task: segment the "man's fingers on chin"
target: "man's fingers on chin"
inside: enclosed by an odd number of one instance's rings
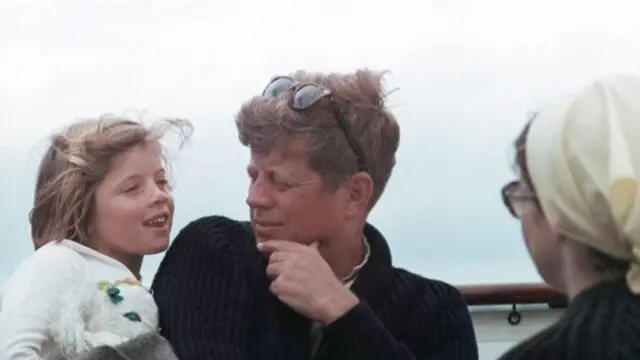
[[[267,266],[266,271],[266,273],[269,278],[274,279],[278,277],[282,272],[282,268],[279,263],[271,263]]]
[[[270,244],[270,241],[262,241],[264,242],[259,242],[257,245],[257,249],[261,252],[266,253],[270,253],[276,251],[277,248],[274,245]]]
[[[282,291],[282,287],[281,282],[277,277],[275,280],[273,280],[269,287],[269,289],[273,295],[279,296],[280,295]]]
[[[286,251],[293,251],[299,248],[299,244],[290,241],[282,240],[267,240],[257,244],[258,250],[263,252]]]
[[[274,264],[280,262],[282,262],[288,259],[289,258],[288,254],[284,252],[276,251],[277,252],[272,252],[269,256],[269,262],[270,264]]]

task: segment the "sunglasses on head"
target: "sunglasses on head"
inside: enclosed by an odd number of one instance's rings
[[[364,153],[353,135],[349,123],[341,111],[340,111],[330,90],[319,84],[310,82],[297,84],[293,78],[285,76],[274,77],[263,91],[262,96],[267,99],[276,99],[283,93],[290,90],[293,90],[293,99],[290,105],[294,110],[302,111],[312,106],[320,100],[325,98],[329,99],[333,108],[334,116],[350,147],[358,159],[359,171],[369,172],[364,162]]]

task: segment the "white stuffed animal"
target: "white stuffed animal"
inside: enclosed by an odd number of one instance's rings
[[[61,354],[67,358],[73,358],[95,347],[103,345],[115,346],[138,336],[158,330],[158,310],[150,292],[135,280],[124,279],[113,282],[103,281],[93,285],[83,286],[82,290],[75,289],[78,293],[67,292],[59,298],[59,314],[51,324],[50,333]]]

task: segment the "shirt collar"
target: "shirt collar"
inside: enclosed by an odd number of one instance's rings
[[[359,264],[355,266],[351,273],[349,275],[342,279],[342,283],[350,286],[355,280],[360,270],[365,266],[368,261],[371,252],[369,243],[366,237],[363,236],[363,241],[365,250],[365,254],[364,254],[363,259]]]

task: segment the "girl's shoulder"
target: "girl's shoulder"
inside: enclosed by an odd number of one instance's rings
[[[37,250],[26,258],[19,264],[14,273],[16,275],[46,276],[49,274],[56,274],[71,270],[78,270],[85,266],[85,260],[78,252],[71,247],[67,246],[64,242],[52,242],[45,245]]]
[[[46,259],[50,261],[59,260],[67,260],[76,263],[84,261],[82,257],[79,253],[74,247],[70,245],[71,241],[69,240],[63,240],[61,241],[51,242],[43,246],[34,252],[32,255],[33,258],[42,259]]]
[[[0,299],[0,310],[12,305],[19,306],[22,301],[43,295],[53,288],[62,289],[68,288],[72,284],[77,284],[79,279],[85,272],[86,263],[82,256],[71,248],[57,242],[45,245],[30,255],[19,264],[4,285]]]

